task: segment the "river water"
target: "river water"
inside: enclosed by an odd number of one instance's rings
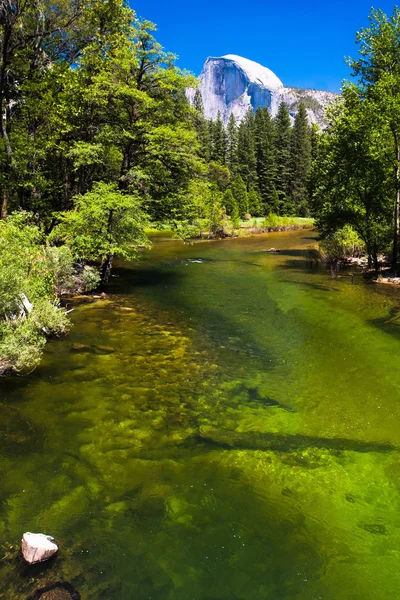
[[[69,336],[49,344],[41,367],[25,378],[11,378],[1,383],[0,498],[0,598],[20,600],[57,581],[70,582],[86,600],[388,600],[400,597],[400,290],[366,283],[358,275],[332,279],[309,258],[316,236],[311,230],[188,245],[159,236],[138,264],[121,264],[115,271],[108,298],[77,305],[71,315],[74,325]],[[44,532],[55,536],[61,550],[54,561],[27,568],[15,557],[23,531]],[[271,245],[282,249],[278,254],[265,252]]]

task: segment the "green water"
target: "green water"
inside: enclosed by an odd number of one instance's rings
[[[86,600],[391,600],[400,597],[400,290],[386,286],[368,285],[355,275],[332,280],[308,259],[315,233],[305,231],[191,245],[159,237],[138,265],[128,264],[117,267],[108,298],[76,306],[72,316],[74,327],[68,337],[50,343],[41,367],[26,378],[14,378],[1,383],[0,502],[0,535],[3,559],[0,563],[0,599],[25,599],[39,588],[58,581],[70,581]],[[15,558],[22,531],[46,531],[58,540],[61,550],[54,561],[29,569]],[[264,252],[272,246],[281,248],[279,255]]]

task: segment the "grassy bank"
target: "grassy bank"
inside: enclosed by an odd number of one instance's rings
[[[314,226],[314,219],[310,218],[280,216],[273,214],[271,214],[266,217],[259,217],[240,222],[240,229],[252,234],[292,230],[307,228]]]

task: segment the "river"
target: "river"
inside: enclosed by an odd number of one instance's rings
[[[137,264],[120,264],[115,270],[108,299],[79,304],[71,314],[74,325],[69,336],[49,343],[41,367],[26,377],[7,379],[0,384],[1,431],[0,450],[0,532],[3,558],[0,562],[0,598],[21,600],[57,581],[68,581],[88,600],[387,600],[400,597],[400,289],[365,283],[359,275],[332,279],[311,260],[309,249],[315,245],[316,232],[302,231],[188,245],[158,235]],[[53,535],[61,548],[55,560],[28,568],[14,557],[23,531],[43,532]],[[278,253],[265,252],[271,245],[282,250]]]

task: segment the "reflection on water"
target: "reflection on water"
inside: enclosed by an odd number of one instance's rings
[[[0,599],[27,599],[35,590],[60,582],[70,582],[85,600],[268,600],[385,600],[398,597],[400,537],[400,457],[399,290],[364,284],[358,277],[332,280],[313,264],[309,231],[187,246],[160,238],[139,265],[123,264],[116,270],[109,298],[77,306],[73,314],[74,328],[68,337],[50,343],[42,367],[29,376],[1,383],[0,524],[3,558],[0,562]],[[60,544],[60,553],[53,562],[28,568],[15,558],[21,533],[25,530],[50,532]],[[281,249],[279,255],[265,252],[272,245]]]

